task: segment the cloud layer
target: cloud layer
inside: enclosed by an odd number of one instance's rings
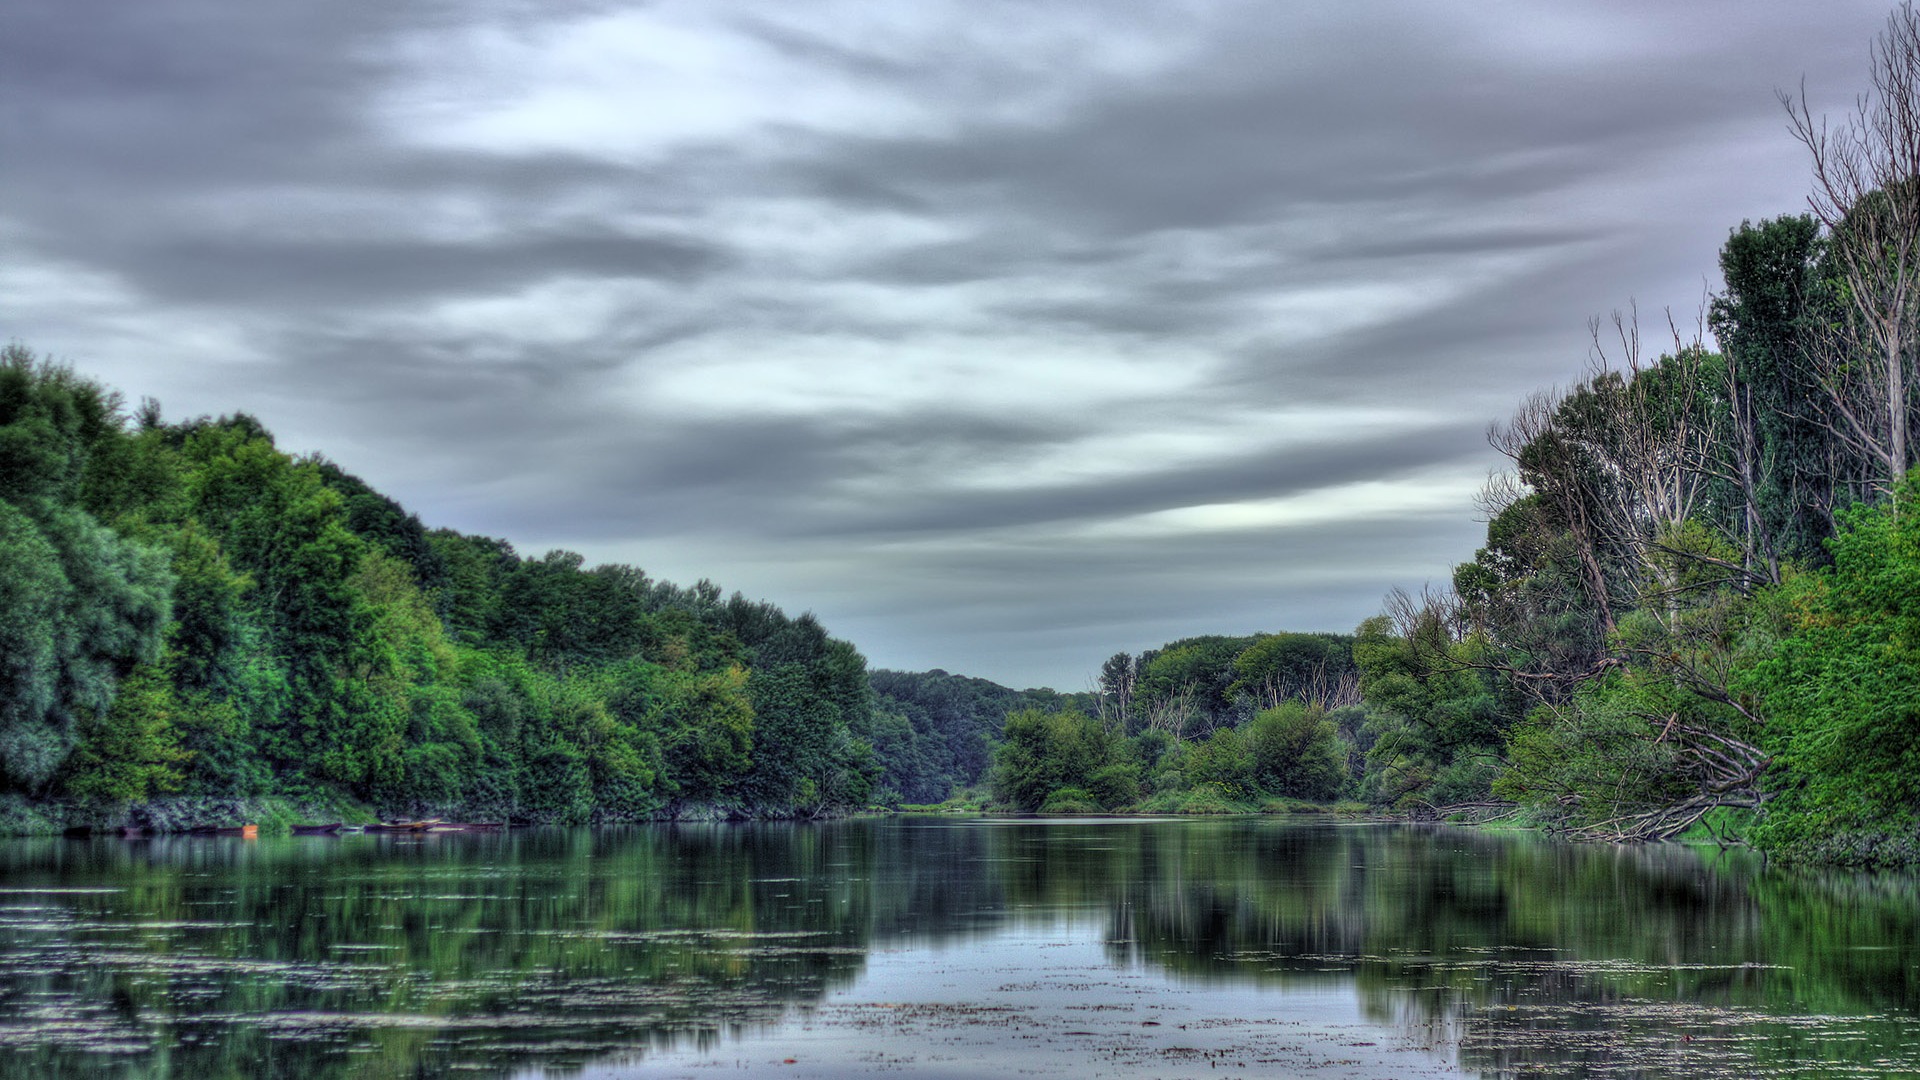
[[[1804,80],[1816,109],[1843,109],[1862,86],[1880,4],[1352,4],[676,3],[221,4],[180,0],[105,8],[31,0],[10,15],[0,87],[10,110],[0,182],[0,331],[180,414],[254,411],[293,449],[320,450],[437,524],[634,564],[674,581],[705,577],[820,617],[884,667],[944,667],[1012,683],[1084,688],[1105,656],[1196,632],[1353,628],[1390,588],[1441,579],[1476,546],[1471,494],[1496,462],[1480,432],[1530,389],[1581,373],[1588,317],[1632,302],[1691,324],[1730,226],[1801,209],[1806,169],[1773,95]]]

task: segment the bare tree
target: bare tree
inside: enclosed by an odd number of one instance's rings
[[[1828,398],[1824,427],[1875,465],[1876,485],[1887,491],[1908,471],[1913,355],[1920,336],[1920,184],[1920,17],[1909,0],[1893,11],[1873,46],[1870,91],[1857,97],[1854,110],[1839,126],[1811,115],[1803,85],[1800,95],[1780,94],[1794,136],[1811,152],[1814,186],[1808,205],[1829,233],[1833,261],[1844,294],[1841,317],[1830,321],[1816,340],[1809,361]]]
[[[1573,540],[1583,584],[1605,633],[1614,630],[1615,618],[1606,572],[1598,553],[1604,550],[1601,521],[1596,520],[1594,495],[1578,482],[1589,475],[1581,458],[1581,449],[1565,437],[1557,422],[1563,397],[1558,390],[1537,391],[1522,402],[1509,422],[1489,426],[1488,441],[1498,451],[1516,463],[1522,482],[1547,501]]]
[[[1194,687],[1187,683],[1177,692],[1155,703],[1150,707],[1146,720],[1146,729],[1166,732],[1177,742],[1190,737],[1198,738],[1205,733],[1195,730],[1190,731],[1201,716],[1194,703]]]
[[[1781,580],[1779,548],[1771,526],[1761,508],[1761,489],[1770,481],[1773,463],[1763,451],[1757,410],[1752,386],[1743,369],[1737,350],[1729,349],[1723,353],[1721,392],[1727,404],[1728,446],[1730,456],[1725,465],[1741,500],[1741,534],[1738,545],[1748,577],[1760,584],[1779,584]]]
[[[1704,347],[1701,325],[1688,341],[1667,314],[1673,350],[1652,365],[1642,363],[1637,313],[1613,313],[1615,348],[1605,342],[1597,319],[1590,326],[1596,375],[1589,384],[1593,426],[1587,434],[1589,455],[1603,478],[1595,486],[1601,530],[1613,549],[1636,558],[1642,572],[1637,605],[1658,601],[1673,612],[1679,590],[1730,584],[1744,591],[1779,580],[1778,564],[1758,502],[1757,488],[1767,466],[1758,453],[1750,388],[1742,382],[1733,358],[1717,358]],[[1698,514],[1716,483],[1741,494],[1742,510],[1739,520],[1714,523],[1713,516]],[[1688,522],[1715,529],[1736,555],[1730,558],[1683,540]],[[1678,574],[1681,563],[1709,566],[1708,575]]]
[[[1114,655],[1104,662],[1096,687],[1096,698],[1103,725],[1110,729],[1125,733],[1134,709],[1134,697],[1139,673],[1135,658],[1129,653],[1122,652]]]

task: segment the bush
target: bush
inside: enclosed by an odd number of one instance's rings
[[[1225,798],[1240,799],[1250,794],[1253,784],[1253,763],[1240,732],[1235,729],[1222,729],[1215,732],[1206,742],[1192,745],[1184,756],[1183,771],[1187,786],[1197,792],[1204,787],[1216,788]]]
[[[1246,745],[1251,757],[1254,781],[1260,788],[1272,794],[1313,801],[1327,801],[1337,797],[1348,783],[1347,750],[1321,706],[1292,701],[1259,713],[1247,728]]]
[[[1048,714],[1030,708],[1008,715],[1003,732],[1004,742],[996,753],[991,785],[996,798],[1020,811],[1040,810],[1053,794],[1067,788],[1080,789],[1090,803],[1099,801],[1089,790],[1114,798],[1113,806],[1137,798],[1137,770],[1132,775],[1132,796],[1127,792],[1126,743],[1086,716],[1070,710]]]
[[[1911,510],[1920,496],[1920,472],[1908,475],[1890,503],[1856,508],[1842,516],[1842,529],[1829,543],[1835,563],[1826,571],[1796,575],[1764,599],[1755,637],[1772,636],[1770,653],[1741,678],[1738,689],[1763,696],[1769,720],[1764,747],[1776,761],[1769,782],[1777,796],[1753,836],[1757,845],[1781,855],[1867,866],[1893,865],[1914,860],[1920,832],[1920,638],[1920,515]]]
[[[1083,789],[1070,787],[1057,790],[1050,795],[1040,807],[1039,812],[1046,814],[1093,814],[1101,812],[1102,807],[1089,792]]]
[[[1222,815],[1247,813],[1250,808],[1235,798],[1232,792],[1219,783],[1202,783],[1182,795],[1177,813],[1196,815]]]
[[[1089,781],[1089,789],[1096,801],[1104,808],[1113,809],[1133,804],[1140,799],[1139,766],[1131,763],[1115,763],[1103,767],[1095,772]]]

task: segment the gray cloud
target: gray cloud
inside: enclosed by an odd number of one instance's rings
[[[1388,435],[1323,441],[1302,448],[1262,452],[1195,467],[1142,471],[1115,481],[1039,486],[1016,492],[981,495],[934,493],[865,512],[849,512],[821,525],[826,531],[880,536],[921,533],[961,533],[973,529],[1125,518],[1158,511],[1286,496],[1328,489],[1365,479],[1390,478],[1440,463],[1479,456],[1486,446],[1480,426],[1417,426]]]
[[[674,238],[584,236],[490,244],[367,242],[198,240],[152,251],[145,260],[154,271],[146,277],[159,301],[241,304],[289,303],[384,305],[429,297],[500,291],[561,276],[660,278],[683,281],[715,271],[726,259],[716,248]]]

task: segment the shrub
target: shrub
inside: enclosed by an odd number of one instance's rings
[[[1087,790],[1070,787],[1060,789],[1050,794],[1039,809],[1042,814],[1092,814],[1101,812],[1102,807]]]

